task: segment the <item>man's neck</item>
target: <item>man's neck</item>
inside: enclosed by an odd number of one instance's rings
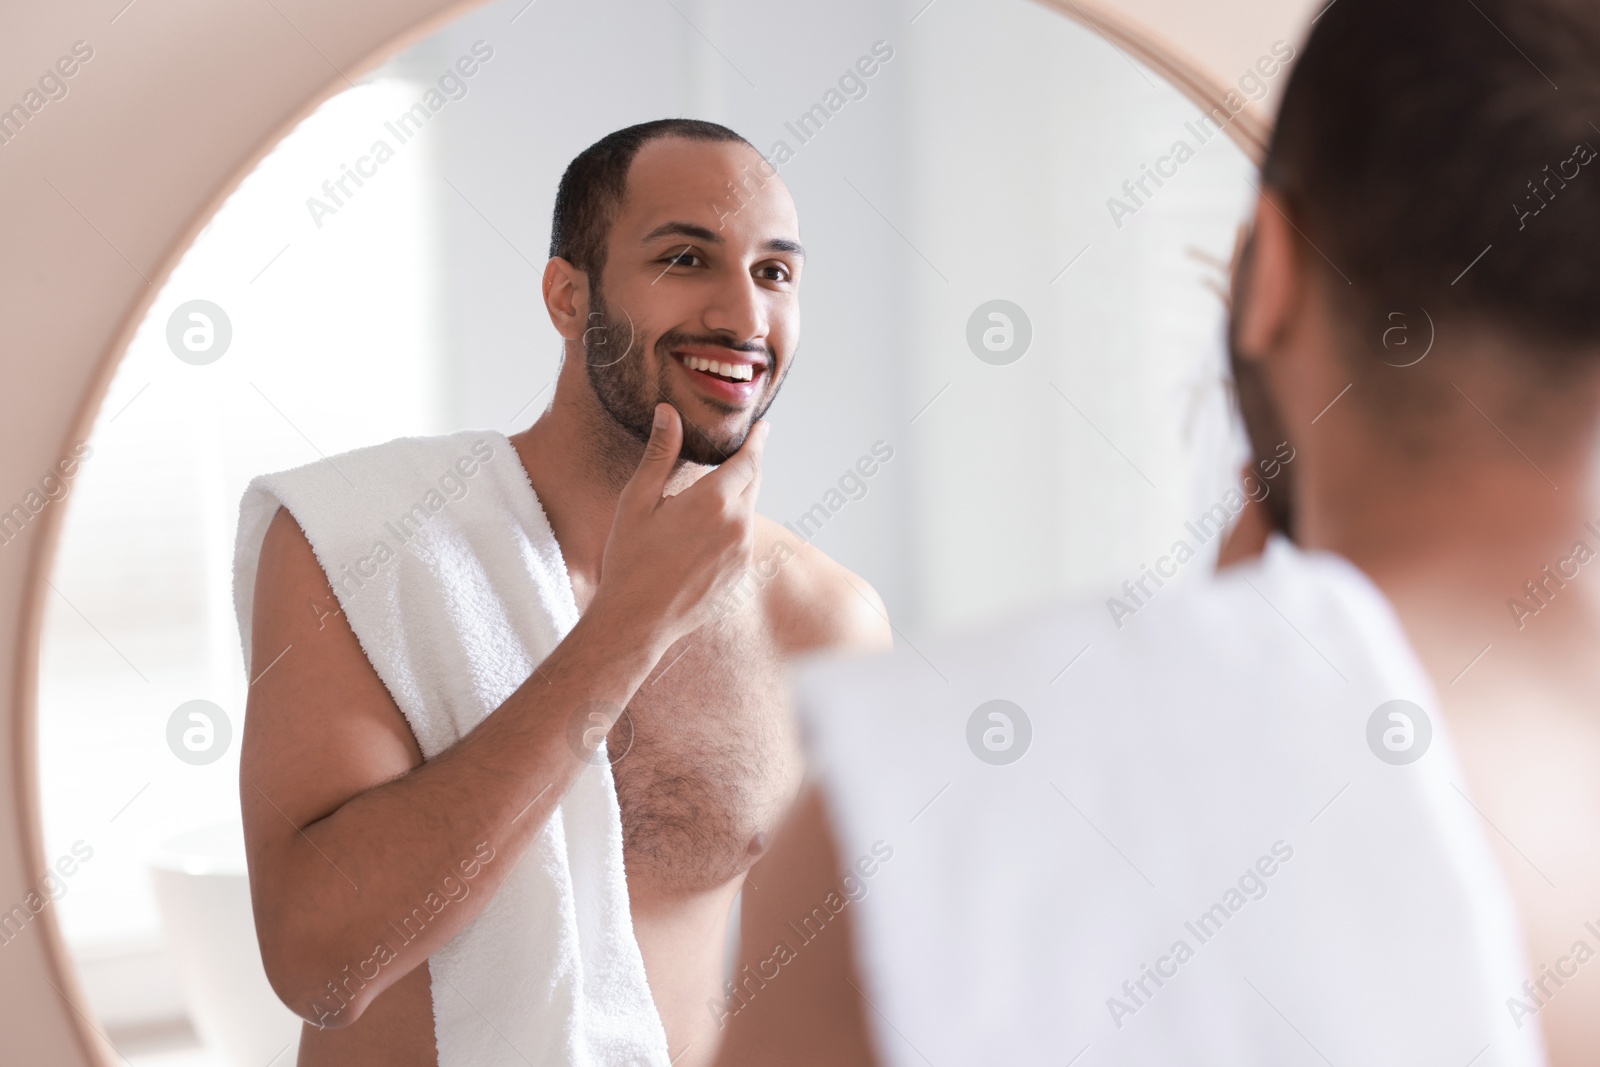
[[[1469,421],[1444,433],[1450,443],[1426,458],[1409,458],[1377,435],[1357,435],[1309,449],[1297,483],[1296,540],[1304,547],[1335,551],[1362,569],[1390,598],[1403,615],[1438,631],[1502,627],[1510,618],[1506,603],[1543,578],[1543,569],[1571,556],[1578,541],[1600,555],[1600,500],[1595,493],[1597,470],[1590,428],[1575,431],[1558,444],[1529,439],[1513,444],[1481,419],[1476,427]],[[1592,635],[1600,628],[1600,570],[1564,592],[1560,613],[1576,629]]]

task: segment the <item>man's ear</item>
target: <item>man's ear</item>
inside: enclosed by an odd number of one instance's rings
[[[1239,279],[1244,290],[1233,306],[1239,317],[1236,326],[1236,341],[1240,356],[1253,360],[1264,359],[1277,348],[1291,323],[1305,278],[1298,251],[1299,236],[1270,191],[1264,189],[1256,205],[1250,264],[1245,277]]]
[[[589,297],[587,275],[564,258],[553,257],[547,262],[542,281],[542,295],[553,325],[561,336],[569,341],[580,340],[588,326]]]

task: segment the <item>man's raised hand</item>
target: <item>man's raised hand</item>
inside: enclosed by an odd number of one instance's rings
[[[602,560],[600,582],[591,607],[645,626],[663,650],[711,618],[718,594],[751,564],[755,540],[755,501],[759,490],[762,454],[768,430],[764,420],[755,423],[739,451],[678,495],[662,496],[679,455],[683,434],[681,415],[669,403],[656,406],[652,432],[637,470],[622,492]]]

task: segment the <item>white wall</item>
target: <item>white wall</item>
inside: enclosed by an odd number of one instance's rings
[[[1249,197],[1248,164],[1232,143],[1216,135],[1137,211],[1116,225],[1106,201],[1181,138],[1200,144],[1183,126],[1197,111],[1163,81],[1139,69],[1098,35],[1032,3],[942,0],[919,20],[906,56],[914,72],[913,149],[909,156],[912,240],[950,281],[914,257],[905,266],[914,288],[907,321],[906,386],[916,405],[951,387],[910,430],[915,489],[913,606],[918,622],[948,626],[1132,577],[1179,533],[1183,520],[1216,497],[1228,467],[1220,301],[1201,281],[1218,274],[1186,253],[1194,246],[1225,262]],[[968,316],[982,301],[1005,298],[1025,308],[1035,329],[1031,350],[1013,365],[994,367],[975,359],[963,336]]]

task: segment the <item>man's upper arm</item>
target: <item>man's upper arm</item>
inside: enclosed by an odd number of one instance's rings
[[[252,619],[251,681],[241,753],[241,798],[253,885],[264,904],[272,900],[273,871],[279,852],[305,826],[332,813],[350,798],[420,765],[423,759],[405,719],[359,645],[303,532],[287,509],[278,510],[263,541],[256,581]]]
[[[760,975],[766,984],[740,987],[751,999],[725,1020],[727,1028],[715,1067],[814,1067],[873,1067],[876,1063],[855,956],[855,910],[847,904],[811,941],[797,942],[790,919],[810,913],[831,894],[840,894],[845,869],[819,786],[807,783],[765,857],[750,871],[760,888],[747,883],[741,906],[741,966],[735,983]]]

